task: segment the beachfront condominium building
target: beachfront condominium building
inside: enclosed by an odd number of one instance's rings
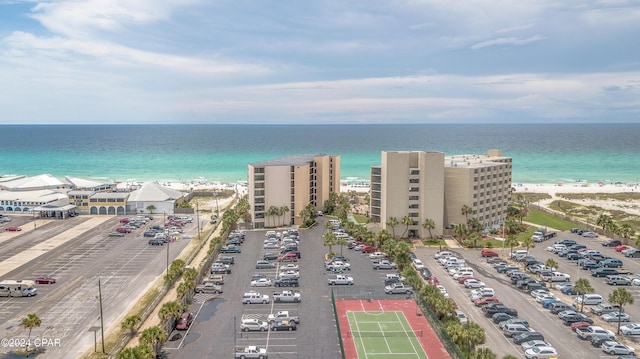
[[[468,155],[446,156],[442,152],[402,151],[382,152],[380,166],[371,167],[371,190],[370,213],[372,220],[396,236],[417,237],[429,237],[429,230],[421,226],[428,219],[433,220],[434,228],[430,230],[433,236],[442,235],[446,228],[451,228],[457,224],[466,222],[468,218],[476,218],[486,228],[499,224],[505,218],[511,191],[511,158],[503,157],[501,150],[489,150],[486,155]],[[470,208],[470,213],[462,215],[462,209],[465,205]],[[410,218],[410,223],[401,223],[404,217]],[[394,225],[390,218],[395,218],[398,223]]]
[[[318,154],[316,155],[298,155],[248,164],[248,200],[251,207],[251,215],[254,228],[263,228],[302,223],[303,219],[299,213],[311,203],[315,206],[316,210],[321,210],[330,193],[338,193],[340,188],[340,156]]]

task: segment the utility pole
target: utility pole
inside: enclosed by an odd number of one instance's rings
[[[103,310],[102,298],[101,291],[101,281],[100,276],[98,281],[99,293],[99,297],[100,315],[101,329],[102,349],[102,353],[105,353],[105,348],[104,331]]]
[[[196,211],[197,229],[198,239],[200,239],[200,228],[199,211],[199,203],[197,199],[196,200]]]

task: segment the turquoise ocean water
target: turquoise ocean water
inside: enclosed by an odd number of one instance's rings
[[[246,180],[247,163],[296,154],[326,153],[341,155],[341,176],[368,179],[370,166],[380,164],[380,151],[405,150],[441,151],[448,155],[468,153],[486,153],[486,149],[502,149],[505,156],[513,157],[513,182],[566,183],[578,181],[640,183],[640,124],[599,124],[443,125],[109,125],[42,125],[30,126],[10,125],[0,126],[0,175],[15,174],[36,175],[46,173],[61,177],[70,176],[116,180],[131,180],[190,181],[198,179],[227,182]]]

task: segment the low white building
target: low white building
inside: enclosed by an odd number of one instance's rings
[[[187,194],[170,188],[164,187],[156,183],[148,182],[143,184],[141,188],[132,192],[129,196],[127,203],[127,213],[160,213],[173,214],[175,206],[184,200]]]

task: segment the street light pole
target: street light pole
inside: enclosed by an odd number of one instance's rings
[[[199,211],[199,203],[197,199],[196,200],[196,211],[197,229],[198,239],[200,239],[200,228]]]

